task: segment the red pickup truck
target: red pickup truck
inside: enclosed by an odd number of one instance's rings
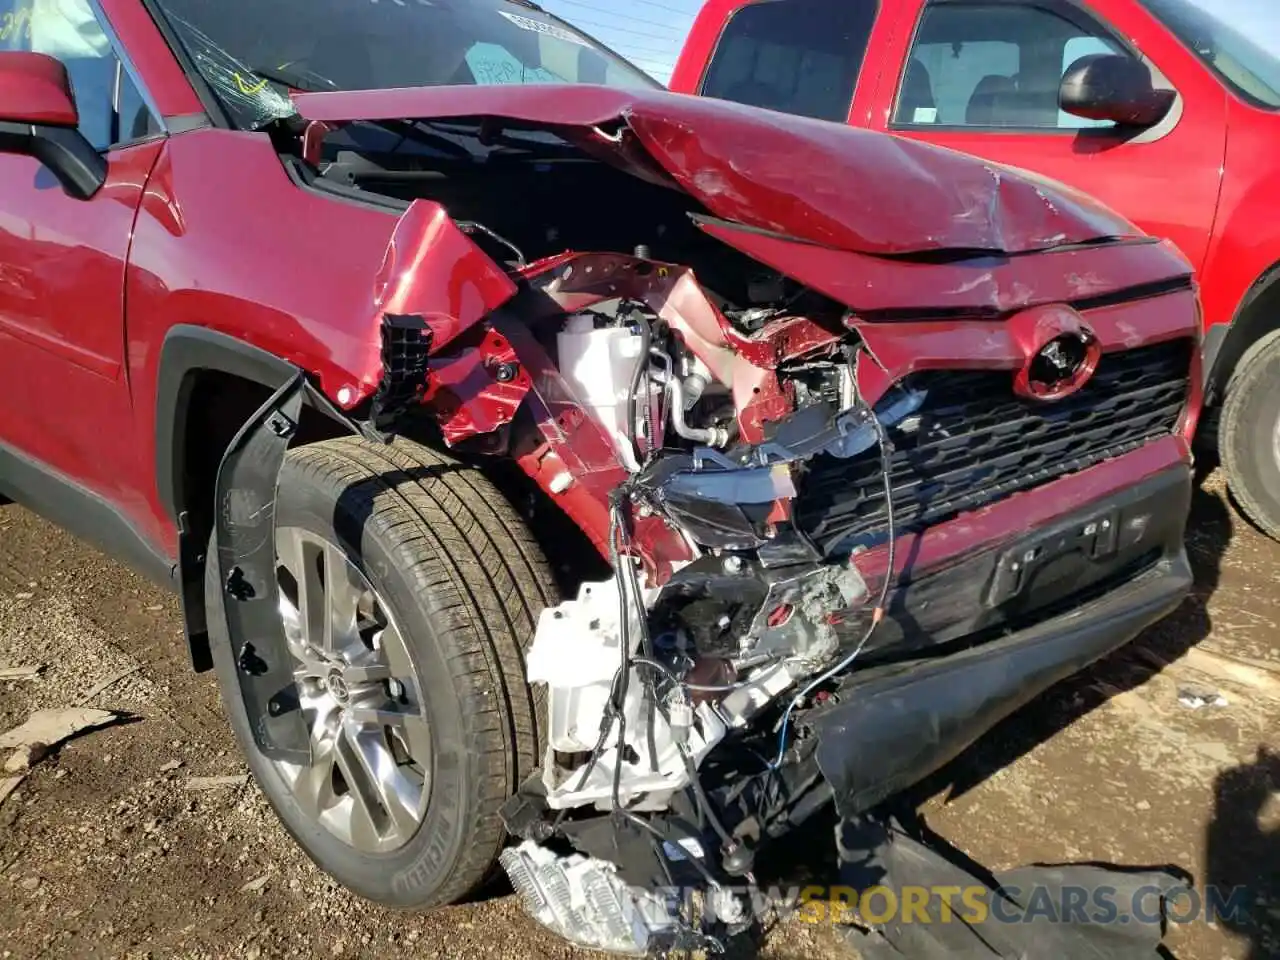
[[[1202,291],[1207,412],[1201,440],[1216,440],[1238,506],[1265,531],[1280,539],[1280,216],[1280,8],[1232,0],[709,0],[698,15],[672,77],[672,89],[895,133],[1039,173],[1092,194],[1151,233],[1172,240],[1195,266]],[[876,184],[852,184],[850,188],[876,191]]]

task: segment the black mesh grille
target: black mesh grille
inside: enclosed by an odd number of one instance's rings
[[[921,528],[1135,449],[1149,441],[1173,432],[1187,399],[1192,341],[1183,340],[1104,355],[1093,378],[1081,391],[1061,401],[1046,403],[1024,400],[1013,393],[1011,372],[932,371],[909,378],[907,384],[929,391],[915,429],[892,428],[895,520],[900,529]],[[827,456],[815,458],[801,484],[795,513],[797,526],[828,551],[852,537],[881,531],[887,523],[878,449],[847,461]]]

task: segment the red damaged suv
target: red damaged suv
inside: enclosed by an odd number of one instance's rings
[[[724,889],[751,871],[756,850],[831,801],[850,816],[931,772],[1035,694],[1127,641],[1182,601],[1191,580],[1182,544],[1199,396],[1197,299],[1189,264],[1173,249],[1070,190],[925,144],[709,99],[670,94],[592,40],[529,4],[504,0],[60,0],[0,0],[0,490],[180,590],[194,667],[214,669],[256,781],[306,853],[355,892],[390,905],[427,906],[462,898],[500,862],[540,920],[577,943],[640,952],[708,937],[657,891],[674,883]]]

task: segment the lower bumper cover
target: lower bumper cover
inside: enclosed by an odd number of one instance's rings
[[[1126,584],[1089,603],[1016,633],[955,654],[873,668],[851,675],[839,690],[839,703],[814,712],[809,719],[817,734],[816,762],[832,788],[838,810],[847,817],[866,810],[929,775],[964,750],[986,731],[1052,686],[1132,640],[1141,630],[1173,611],[1188,594],[1193,578],[1184,549],[1178,549]]]

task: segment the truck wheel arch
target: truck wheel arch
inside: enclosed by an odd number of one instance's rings
[[[1280,328],[1280,261],[1265,269],[1245,292],[1230,322],[1213,326],[1206,333],[1204,346],[1205,356],[1204,370],[1206,403],[1218,406],[1222,400],[1239,363],[1251,345],[1268,334]]]

